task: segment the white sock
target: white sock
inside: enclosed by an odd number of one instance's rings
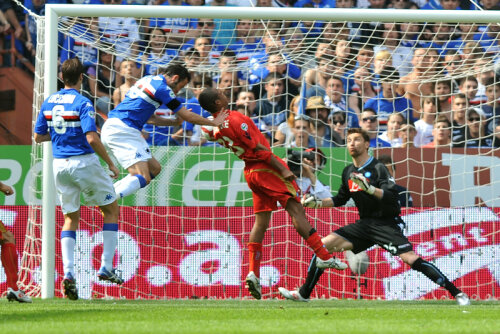
[[[76,234],[74,231],[62,231],[61,244],[61,249],[63,264],[64,275],[70,274],[75,276],[74,269],[74,253],[76,242],[76,238],[69,234],[73,234],[68,232],[72,232]],[[67,232],[66,235],[64,235],[64,232]]]
[[[114,184],[115,191],[118,198],[122,198],[134,193],[140,189],[146,186],[146,181],[142,175],[133,175],[129,174],[125,177],[119,181]]]
[[[109,272],[113,267],[113,259],[115,254],[117,243],[117,239],[118,223],[108,223],[103,225],[103,251],[101,259],[101,267],[105,267]]]

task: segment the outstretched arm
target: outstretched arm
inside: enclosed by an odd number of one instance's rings
[[[50,134],[48,133],[42,135],[42,134],[35,133],[34,135],[34,139],[36,143],[41,143],[46,141],[50,141],[51,139]]]
[[[183,120],[181,117],[169,118],[162,117],[154,114],[148,119],[147,124],[152,124],[158,126],[177,126],[182,124]]]
[[[220,111],[217,116],[212,120],[208,119],[190,111],[183,107],[176,112],[184,120],[193,124],[203,125],[207,125],[217,127],[222,124],[229,114],[227,111]]]

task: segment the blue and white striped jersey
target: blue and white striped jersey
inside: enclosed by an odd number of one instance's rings
[[[119,118],[127,125],[140,131],[146,122],[163,103],[171,110],[175,113],[182,107],[181,102],[177,100],[176,95],[167,84],[165,77],[162,75],[146,76],[136,82],[135,84],[127,93],[124,100],[114,109],[109,113],[108,118]]]
[[[50,133],[52,144],[54,158],[63,158],[94,153],[86,138],[86,133],[92,131],[96,132],[95,117],[95,110],[90,100],[82,95],[75,89],[63,89],[58,92],[48,97],[41,106],[41,110],[38,116],[35,128],[36,133],[42,135]]]

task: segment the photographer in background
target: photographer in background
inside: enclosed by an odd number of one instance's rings
[[[308,148],[303,150],[288,150],[287,159],[287,164],[293,174],[297,176],[296,181],[303,195],[307,194],[311,194],[321,199],[332,197],[329,186],[323,185],[317,178],[315,173],[323,169],[326,164],[326,157],[320,149],[314,148]]]

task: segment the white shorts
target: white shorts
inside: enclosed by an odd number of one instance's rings
[[[123,168],[127,169],[138,162],[152,160],[152,155],[149,147],[146,141],[142,136],[140,131],[130,127],[117,118],[109,118],[104,124],[101,131],[101,139],[105,147],[109,149]]]
[[[77,212],[80,208],[80,194],[83,194],[84,199],[84,203],[90,206],[102,206],[110,204],[116,200],[116,196],[112,180],[101,165],[98,158],[95,154],[88,154],[68,158],[54,159],[53,168],[56,189],[61,205],[63,214]]]

